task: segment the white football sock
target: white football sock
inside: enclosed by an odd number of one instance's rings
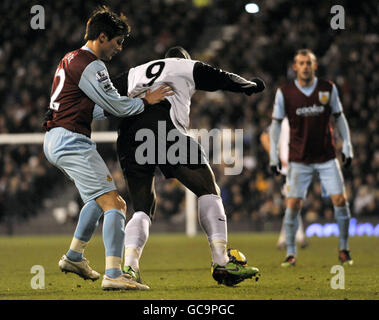
[[[142,251],[139,250],[139,249],[131,247],[127,247],[126,249],[125,247],[125,255],[124,266],[130,266],[135,271],[139,271],[139,260],[141,256]]]
[[[151,220],[147,214],[141,211],[139,211],[134,213],[132,217],[127,224],[125,228],[125,255],[124,266],[131,266],[135,271],[139,271],[139,260],[141,256],[144,247],[146,243],[149,236],[149,228],[151,224]]]
[[[221,266],[225,265],[229,262],[229,258],[227,254],[227,242],[223,240],[213,240],[210,244],[211,251],[212,255],[212,261],[217,264]]]
[[[208,237],[208,241],[210,245],[212,256],[212,261],[217,264],[223,266],[228,263],[229,259],[227,255],[227,221],[222,200],[218,195],[209,194],[208,195],[204,195],[198,198],[199,216],[199,223]]]
[[[280,232],[279,237],[277,244],[279,245],[285,243],[285,230],[284,223],[284,219],[283,217],[282,224]]]
[[[296,240],[297,242],[301,242],[305,240],[305,236],[304,227],[301,214],[299,214],[298,217],[299,224],[298,229],[296,235]]]

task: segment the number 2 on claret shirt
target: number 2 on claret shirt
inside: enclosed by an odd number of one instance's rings
[[[51,94],[50,106],[49,104],[50,109],[52,109],[56,111],[58,111],[59,107],[60,104],[57,102],[55,102],[63,87],[65,79],[65,72],[63,68],[56,71],[55,77],[57,77],[59,78],[59,82],[52,95]]]

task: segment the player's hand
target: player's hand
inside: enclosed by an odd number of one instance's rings
[[[53,111],[52,109],[48,109],[45,113],[44,119],[47,123],[47,121],[51,121],[53,118]]]
[[[165,97],[174,95],[174,93],[170,87],[166,85],[163,85],[154,91],[147,90],[146,92],[146,96],[144,97],[148,104],[155,104],[165,99]]]
[[[344,153],[342,153],[342,162],[343,166],[345,169],[349,169],[351,165],[352,159],[351,157],[346,157]]]
[[[253,93],[257,93],[262,92],[265,88],[266,87],[265,82],[261,79],[257,77],[250,80],[251,85],[244,88],[246,88],[244,92],[249,96],[253,94]]]
[[[279,162],[278,165],[270,165],[270,169],[273,174],[277,176],[281,174],[281,172],[280,172],[282,168],[281,162]]]

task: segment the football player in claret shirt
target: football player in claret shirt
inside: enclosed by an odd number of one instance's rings
[[[308,49],[302,49],[297,52],[294,58],[293,68],[296,73],[296,79],[281,86],[276,93],[270,129],[270,167],[275,174],[279,174],[279,166],[278,143],[282,119],[288,117],[290,129],[288,184],[285,217],[287,255],[285,260],[282,264],[283,267],[294,266],[296,262],[296,247],[295,236],[298,225],[297,216],[300,212],[314,173],[317,172],[325,191],[330,197],[334,208],[335,218],[339,227],[339,259],[342,264],[352,265],[353,261],[350,255],[348,241],[349,222],[351,214],[346,197],[343,176],[336,156],[333,132],[329,116],[334,115],[336,126],[340,133],[343,141],[342,154],[342,159],[345,169],[350,166],[353,156],[353,152],[348,124],[343,111],[336,86],[330,81],[319,79],[315,76],[317,65],[316,55]]]
[[[258,269],[238,263],[228,255],[227,242],[227,221],[219,189],[212,170],[200,144],[187,135],[191,98],[196,90],[213,91],[219,90],[230,91],[250,95],[263,91],[265,87],[263,80],[256,78],[249,81],[235,74],[229,73],[192,59],[186,50],[181,47],[173,47],[167,53],[165,59],[157,60],[135,67],[113,80],[119,91],[132,96],[143,96],[147,88],[155,89],[164,83],[169,85],[175,93],[157,105],[146,109],[143,113],[129,118],[124,118],[120,124],[117,150],[125,178],[128,182],[135,212],[125,228],[125,254],[124,271],[130,274],[140,281],[139,260],[148,238],[150,226],[154,215],[156,202],[154,186],[154,172],[158,166],[166,178],[176,178],[198,196],[199,222],[207,236],[211,250],[212,262],[212,275],[217,282],[227,285],[234,285],[248,278],[258,277]],[[138,163],[138,149],[144,143],[136,137],[146,129],[152,130],[155,140],[149,148],[155,156],[152,162]],[[170,160],[170,149],[179,145],[177,152],[185,154],[176,162]],[[166,135],[160,136],[160,126],[164,122]],[[166,158],[164,162],[159,161]]]
[[[60,62],[53,80],[49,110],[42,128],[46,130],[44,145],[44,152],[49,162],[64,172],[75,184],[85,204],[80,213],[79,220],[69,249],[59,262],[59,267],[62,271],[75,273],[85,279],[97,280],[101,275],[92,269],[82,254],[98,224],[100,218],[104,213],[103,236],[106,257],[105,266],[105,273],[102,283],[102,289],[148,289],[148,286],[142,286],[129,276],[122,273],[121,262],[123,251],[126,204],[118,192],[108,168],[96,149],[96,145],[91,139],[91,120],[103,117],[105,112],[120,117],[125,117],[141,113],[147,105],[159,102],[167,95],[173,94],[168,86],[162,86],[154,92],[148,91],[144,99],[121,96],[111,82],[104,61],[108,61],[122,50],[123,41],[129,34],[130,29],[125,16],[116,14],[104,5],[95,10],[87,22],[85,38],[86,44],[80,49],[67,53]]]

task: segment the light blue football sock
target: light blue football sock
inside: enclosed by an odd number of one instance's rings
[[[67,256],[69,260],[76,262],[82,261],[83,257],[83,254],[80,252],[79,252],[69,249],[66,254],[66,256]]]
[[[342,249],[348,250],[348,245],[349,227],[351,214],[350,213],[349,205],[348,204],[343,207],[334,206],[334,210],[335,218],[339,228],[339,250],[344,250]]]
[[[94,199],[85,204],[81,210],[78,221],[76,229],[74,234],[74,238],[84,242],[88,242],[92,236],[99,223],[99,220],[103,213],[103,211]],[[70,260],[75,261],[81,261],[83,257],[82,252],[78,252],[70,248],[66,255]]]
[[[295,210],[288,208],[286,208],[285,212],[284,223],[286,235],[287,256],[292,255],[296,255],[296,233],[299,225],[298,214],[300,214],[300,210]]]
[[[116,209],[112,209],[104,212],[103,233],[103,243],[104,241],[106,260],[108,256],[109,257],[116,257],[121,259],[123,254],[124,246],[124,238],[125,234],[124,230],[125,224],[125,216],[120,210]],[[121,267],[108,267],[106,261],[106,268],[105,273],[108,277],[112,278],[116,278],[122,274]]]

